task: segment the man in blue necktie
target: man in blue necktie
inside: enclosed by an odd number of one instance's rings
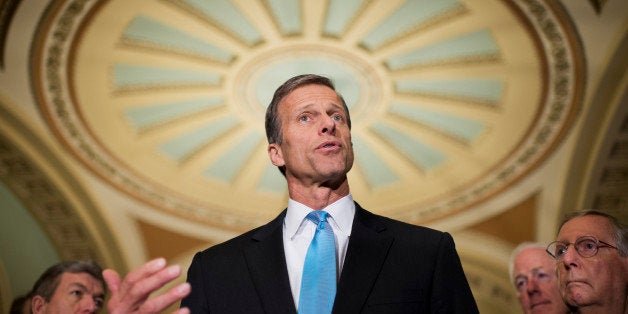
[[[278,88],[266,112],[266,131],[269,144],[267,149],[271,161],[286,177],[289,195],[288,208],[270,223],[196,254],[189,269],[187,281],[192,285],[192,293],[181,302],[194,313],[429,313],[478,313],[477,307],[464,274],[451,236],[446,233],[397,221],[370,213],[354,202],[350,192],[347,175],[353,164],[354,156],[350,133],[351,122],[347,105],[327,77],[309,74],[291,78]]]

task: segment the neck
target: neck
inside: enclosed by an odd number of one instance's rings
[[[326,184],[307,186],[288,182],[288,187],[290,198],[311,208],[316,210],[324,208],[349,194],[349,186],[346,178],[339,184]]]

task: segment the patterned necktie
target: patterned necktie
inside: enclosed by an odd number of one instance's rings
[[[331,313],[336,292],[336,270],[335,243],[333,230],[327,220],[328,213],[321,210],[316,210],[309,213],[306,218],[317,224],[315,234],[309,247],[306,256],[304,264],[298,310],[299,314],[312,314]]]

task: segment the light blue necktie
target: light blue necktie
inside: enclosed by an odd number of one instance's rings
[[[335,243],[333,230],[327,220],[328,213],[321,210],[316,210],[309,213],[306,218],[317,224],[315,233],[307,252],[304,264],[298,310],[299,314],[312,314],[331,313],[336,292],[336,270]]]

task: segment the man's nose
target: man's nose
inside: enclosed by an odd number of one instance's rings
[[[535,292],[538,291],[538,284],[536,280],[537,279],[532,278],[532,279],[528,281],[527,287],[527,291],[530,295],[531,294]]]
[[[335,133],[336,126],[336,122],[332,116],[327,116],[322,120],[321,133],[323,134],[327,133],[328,134],[334,135]]]
[[[91,297],[90,296],[86,296],[82,298],[81,303],[81,312],[86,313],[97,313],[98,311],[98,307],[95,300]]]

